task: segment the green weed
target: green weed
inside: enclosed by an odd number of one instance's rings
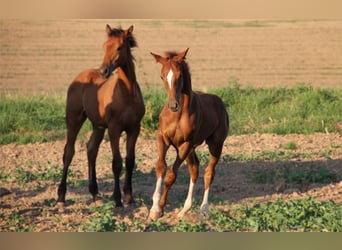
[[[311,196],[301,200],[293,200],[286,202],[280,199],[274,202],[262,203],[258,203],[250,207],[246,205],[233,208],[229,213],[213,209],[211,210],[210,221],[214,226],[219,228],[219,231],[323,231],[340,232],[342,229],[342,206],[329,201],[330,202],[322,202],[314,200]]]
[[[283,146],[284,149],[289,150],[296,150],[297,148],[297,146],[295,142],[292,141],[288,143]]]
[[[106,202],[103,206],[91,208],[90,211],[93,212],[95,217],[91,218],[87,226],[86,230],[92,232],[125,232],[127,229],[127,225],[124,221],[120,223],[113,219],[113,209],[114,203],[112,202]]]

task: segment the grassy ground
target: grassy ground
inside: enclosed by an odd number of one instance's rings
[[[316,132],[339,132],[338,123],[342,121],[342,89],[321,89],[313,88],[308,85],[299,85],[293,88],[242,88],[236,83],[232,83],[224,88],[219,88],[211,91],[222,98],[230,115],[231,127],[230,133],[234,135],[256,133],[264,133],[287,134],[291,133],[308,134]],[[21,143],[53,141],[64,138],[65,130],[64,118],[65,114],[65,97],[57,96],[17,96],[13,97],[3,96],[0,105],[0,144],[5,144],[13,142]],[[167,97],[162,89],[143,93],[146,106],[146,114],[142,122],[142,127],[147,131],[151,132],[157,129],[159,113]],[[92,128],[87,122],[82,131],[81,135]]]

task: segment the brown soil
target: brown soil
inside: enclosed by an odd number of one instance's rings
[[[212,206],[222,209],[226,209],[235,204],[242,204],[248,202],[261,202],[272,201],[281,198],[285,200],[310,196],[323,201],[332,200],[338,203],[342,203],[342,136],[337,134],[291,135],[280,136],[269,134],[255,134],[242,136],[229,136],[225,143],[221,161],[218,165],[214,182],[211,189],[210,198]],[[0,186],[5,193],[0,198],[0,215],[7,216],[14,213],[26,218],[24,224],[33,226],[35,231],[75,231],[80,230],[80,225],[86,225],[92,217],[97,216],[90,212],[90,195],[87,189],[87,173],[86,146],[85,142],[77,142],[75,157],[70,168],[73,172],[74,176],[68,186],[66,209],[64,213],[59,213],[55,204],[58,181],[32,181],[22,185],[14,178],[10,178],[6,181],[1,181]],[[131,223],[136,220],[145,223],[150,206],[155,183],[155,178],[153,170],[156,159],[156,153],[155,140],[143,135],[138,141],[137,148],[137,169],[134,180],[134,196],[137,203],[132,206],[114,210],[114,219]],[[49,167],[62,168],[61,158],[64,145],[63,141],[50,143],[40,143],[25,145],[10,144],[0,147],[1,171],[7,175],[14,176],[17,168],[22,168],[26,171],[33,173],[47,172]],[[307,171],[314,167],[323,167],[333,173],[337,177],[335,182],[323,184],[319,183],[299,183],[293,184],[285,183],[281,178],[269,183],[259,183],[253,179],[259,171],[281,171],[287,167],[302,171]],[[162,220],[171,224],[176,224],[179,220],[176,216],[186,196],[188,184],[188,178],[187,168],[183,166],[180,170],[179,176],[170,193],[165,215]],[[109,142],[105,140],[101,146],[98,158],[97,169],[97,174],[100,191],[103,196],[109,198],[113,189],[113,181],[111,175],[111,154]],[[227,155],[256,155],[264,151],[275,152],[282,151],[299,155],[289,160],[272,160],[228,161]],[[203,192],[203,178],[200,178],[195,190],[195,199],[200,202]],[[195,204],[195,209],[188,214],[185,219],[190,222],[198,222],[197,212],[198,208]],[[294,142],[297,146],[297,150],[287,150],[283,148],[290,142]],[[6,226],[8,221],[0,219],[0,229],[9,230]],[[172,162],[174,153],[171,149],[168,158],[168,163]],[[201,145],[197,151],[206,152],[206,145]],[[76,187],[74,183],[83,180],[82,184]],[[201,176],[205,165],[201,165],[200,174]],[[123,148],[125,138],[123,136],[121,145]],[[202,159],[201,163],[206,164]]]

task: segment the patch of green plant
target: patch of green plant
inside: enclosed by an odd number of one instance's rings
[[[143,93],[143,95],[146,111],[141,123],[143,128],[150,132],[158,129],[159,125],[159,115],[163,107],[166,102],[166,94],[164,90],[151,90]]]
[[[22,144],[38,142],[45,142],[59,140],[65,138],[66,131],[65,126],[65,103],[64,98],[51,96],[20,96],[12,97],[2,96],[0,103],[0,145],[15,142]],[[90,130],[90,124],[88,123],[82,129],[80,134],[83,135],[85,132]]]
[[[200,162],[200,164],[207,164],[209,162],[210,156],[209,152],[207,151],[197,151],[196,154]]]
[[[314,88],[309,85],[302,84],[292,88],[241,88],[236,79],[234,79],[229,82],[227,87],[216,89],[211,92],[221,97],[229,112],[230,116],[230,130],[231,134],[267,133],[284,134],[294,133],[307,134],[318,132],[337,132],[336,123],[341,120],[342,114],[342,90],[338,89],[322,89]]]
[[[4,169],[0,169],[0,177],[1,181],[6,182],[7,182],[11,179],[11,175],[3,170]]]
[[[157,220],[155,221],[151,221],[148,225],[145,230],[151,232],[204,232],[208,231],[208,227],[207,223],[203,222],[204,221],[195,224],[191,223],[188,222],[184,220],[180,220],[177,225],[171,225],[161,220]]]
[[[184,220],[181,220],[177,225],[170,227],[170,231],[173,232],[204,232],[208,231],[207,224],[204,222],[203,221],[195,224],[189,223]]]
[[[311,197],[300,200],[293,200],[286,202],[280,199],[274,202],[262,203],[255,204],[251,207],[245,205],[234,208],[228,213],[214,209],[211,210],[210,218],[210,222],[221,231],[306,231],[317,231],[342,232],[342,206],[331,201],[325,202],[317,201]]]
[[[94,207],[89,210],[93,212],[95,217],[91,218],[89,222],[86,227],[86,230],[90,232],[125,232],[127,229],[127,224],[124,222],[117,222],[113,217],[113,211],[114,203],[112,202],[107,201],[104,205],[98,207]]]
[[[292,142],[289,142],[283,146],[284,149],[289,150],[296,150],[297,148],[297,146],[295,142],[291,141]]]
[[[12,212],[11,214],[7,215],[1,215],[0,218],[5,220],[6,221],[7,221],[6,227],[6,231],[11,232],[33,232],[34,230],[34,229],[33,225],[26,225],[25,222],[25,217],[16,212]]]
[[[26,184],[37,180],[38,184],[42,181],[51,181],[56,182],[60,181],[60,180],[62,176],[62,168],[57,166],[51,165],[49,165],[47,169],[37,171],[27,170],[27,169],[22,167],[22,166],[17,167],[14,171],[14,175],[11,177],[15,179],[15,180],[20,186],[24,186]],[[75,173],[70,169],[68,171],[68,176],[69,178],[73,178],[75,177]]]

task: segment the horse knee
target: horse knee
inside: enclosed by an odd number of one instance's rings
[[[173,186],[172,185],[175,181],[177,177],[177,175],[175,171],[172,170],[174,169],[170,169],[167,173],[164,179],[164,185],[167,187]]]

